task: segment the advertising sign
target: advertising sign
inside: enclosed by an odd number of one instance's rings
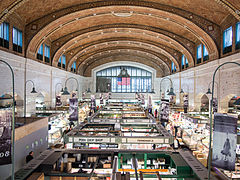
[[[220,168],[227,170],[234,171],[235,169],[236,152],[237,134],[237,118],[226,114],[215,113],[214,116],[214,122],[213,143],[212,164],[212,166]]]
[[[164,122],[168,122],[169,118],[169,100],[165,99],[162,99],[161,101],[160,108],[159,113],[160,111],[160,120],[163,125]]]
[[[104,94],[100,93],[100,104],[104,104],[103,101],[103,95]]]
[[[214,113],[218,111],[218,102],[217,98],[213,98],[213,105],[212,103],[213,113]]]
[[[96,107],[96,102],[95,95],[91,95],[91,109],[95,109]]]
[[[56,96],[56,108],[58,105],[58,107],[62,105],[61,96]]]
[[[71,98],[73,99],[69,99],[69,120],[72,121],[78,121],[78,99],[76,98]]]
[[[9,110],[3,109],[5,110],[0,110],[0,165],[11,164],[11,130],[12,114],[12,110],[8,109]]]
[[[187,113],[188,109],[188,103],[189,105],[188,100],[188,94],[184,94],[183,97],[183,101],[184,113]]]

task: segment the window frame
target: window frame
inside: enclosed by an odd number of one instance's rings
[[[227,28],[223,31],[223,35],[222,39],[223,37],[222,41],[223,39],[222,44],[223,44],[222,47],[223,48],[222,53],[224,54],[228,54],[226,53],[232,52],[233,38],[233,27],[231,26]],[[225,45],[227,41],[226,36],[227,34],[228,36],[227,32],[230,31],[231,29],[230,38],[229,40],[231,41],[231,45],[225,46],[227,45]]]
[[[23,38],[23,34],[21,30],[13,26],[12,33],[12,37],[13,51],[20,53],[22,53]],[[16,37],[14,39],[14,32],[16,32],[16,36],[15,34]]]
[[[9,49],[9,37],[10,39],[9,30],[9,23],[5,22],[4,22],[0,24],[0,31],[1,29],[0,34],[0,46],[5,48]]]
[[[96,92],[101,92],[101,88],[97,85],[101,78],[104,78],[109,79],[110,82],[111,80],[111,88],[110,92],[115,93],[133,93],[140,92],[144,93],[151,92],[152,88],[152,73],[144,69],[138,68],[140,67],[128,66],[113,66],[96,72]],[[121,67],[126,69],[130,77],[118,77],[119,73],[119,70]],[[125,84],[122,84],[124,80]],[[118,79],[121,78],[121,81]],[[139,73],[136,72],[139,71]]]
[[[240,49],[240,21],[236,23],[236,26],[235,33],[236,31],[235,36],[235,50],[236,50]]]

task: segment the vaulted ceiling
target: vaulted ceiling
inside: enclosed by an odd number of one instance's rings
[[[0,12],[0,22],[12,18],[17,19],[24,27],[24,53],[26,57],[36,59],[36,54],[41,44],[46,43],[50,44],[51,48],[51,53],[52,65],[57,67],[58,58],[64,53],[67,58],[67,70],[70,70],[73,62],[76,61],[78,67],[77,72],[82,75],[87,76],[91,76],[91,70],[98,66],[109,62],[120,61],[128,61],[139,62],[149,66],[155,68],[159,77],[171,74],[171,62],[174,62],[178,71],[180,71],[181,59],[183,53],[188,59],[190,68],[195,66],[196,46],[201,43],[205,45],[209,53],[209,59],[212,60],[219,58],[219,52],[221,44],[221,24],[227,18],[231,17],[240,20],[240,0],[186,0],[182,1],[176,0],[145,0],[141,1],[137,0],[67,0],[5,0],[1,1]]]

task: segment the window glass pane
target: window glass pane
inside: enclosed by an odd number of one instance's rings
[[[100,71],[96,73],[96,76],[101,76],[101,71]]]
[[[182,55],[182,63],[183,67],[185,64],[185,57],[186,56]]]
[[[109,67],[107,70],[107,76],[111,76],[111,73],[112,71]]]
[[[8,23],[4,23],[5,26],[4,31],[5,29],[4,39],[8,41],[9,41],[9,24]]]
[[[150,77],[148,83],[149,92],[153,91],[152,90],[152,79]]]
[[[22,31],[18,31],[18,43],[17,44],[22,47]]]
[[[185,61],[186,65],[186,69],[187,68],[189,63],[188,64],[188,59],[186,57]]]
[[[131,76],[131,67],[125,67],[125,69],[126,69],[128,74]]]
[[[1,38],[5,37],[3,35],[4,30],[3,29],[3,24],[4,24],[3,22],[0,26],[0,38]]]
[[[38,54],[44,55],[43,54],[43,44],[41,44],[40,48],[39,46]]]
[[[59,60],[58,62],[61,63],[61,59],[62,55],[61,57],[60,55]]]
[[[62,64],[65,65],[66,65],[66,56],[64,55],[62,55]]]
[[[228,47],[232,45],[232,26],[230,27],[224,31],[223,36],[223,48]]]
[[[142,76],[146,76],[147,74],[148,73],[144,70],[142,70]]]
[[[117,75],[121,74],[120,73],[120,67],[117,67]]]
[[[45,57],[51,58],[50,57],[50,47],[46,45],[45,46],[45,50],[44,48],[45,52],[44,51]]]
[[[18,39],[17,34],[17,29],[13,27],[13,44],[17,44],[18,41],[17,37]]]
[[[76,69],[76,61],[74,61],[74,69]]]
[[[182,55],[181,66],[182,64],[182,69],[184,69],[185,63],[185,57],[186,56]]]
[[[102,72],[102,76],[106,76],[107,75],[106,70],[103,70]]]
[[[205,45],[203,45],[203,56],[207,56],[208,54],[208,52]]]
[[[137,70],[138,69],[134,68],[132,70],[132,76],[137,76]]]
[[[151,91],[151,83],[152,73],[149,72],[145,70],[139,68],[124,66],[120,66],[122,67],[113,67],[105,69],[102,70],[97,72],[96,75],[98,77],[100,76],[105,77],[109,77],[110,80],[111,78],[111,92],[142,92],[140,91],[144,92]],[[130,77],[117,77],[120,73],[120,68],[125,68],[130,76]],[[135,74],[135,76],[131,76],[133,74]],[[138,73],[138,77],[137,75]]]
[[[240,23],[239,21],[236,25],[236,43],[239,42],[240,42]]]
[[[137,76],[141,76],[141,69],[137,69]]]
[[[117,68],[115,67],[113,68],[112,69],[112,76],[117,76]]]
[[[197,59],[201,59],[202,57],[202,45],[198,45],[200,46],[197,46]]]

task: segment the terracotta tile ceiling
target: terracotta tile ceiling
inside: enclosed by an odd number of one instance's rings
[[[196,46],[201,43],[205,45],[209,53],[209,59],[212,60],[219,58],[221,24],[224,20],[230,16],[240,21],[240,0],[186,0],[182,1],[176,0],[147,0],[143,1],[135,0],[103,0],[99,1],[87,0],[3,0],[0,6],[0,22],[2,22],[16,16],[21,19],[21,24],[24,25],[24,37],[25,53],[28,58],[36,59],[36,54],[40,45],[43,43],[50,45],[51,49],[52,66],[57,66],[58,59],[64,53],[67,58],[67,70],[70,70],[73,62],[77,62],[77,72],[82,75],[87,76],[91,76],[91,70],[96,67],[109,62],[120,61],[130,61],[142,63],[156,69],[159,77],[171,74],[171,62],[176,63],[177,71],[181,71],[180,65],[182,53],[186,56],[189,62],[190,67],[195,67]]]

